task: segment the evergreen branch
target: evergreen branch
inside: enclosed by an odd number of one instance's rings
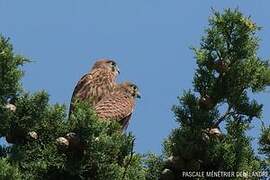
[[[125,170],[123,174],[122,180],[124,180],[127,172],[128,167],[131,163],[134,153],[133,148],[134,150],[134,143],[135,139],[133,139],[131,143],[132,145],[131,150],[131,154],[129,160],[126,165],[125,168]]]
[[[219,124],[229,116],[234,114],[234,112],[231,112],[231,107],[228,107],[228,108],[225,114],[222,116],[217,120],[216,121],[213,125],[212,127],[214,127],[214,128],[219,126]]]

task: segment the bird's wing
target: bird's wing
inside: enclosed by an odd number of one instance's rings
[[[127,126],[127,124],[130,118],[134,108],[134,100],[131,98],[124,95],[120,95],[108,94],[99,102],[97,104],[95,107],[96,112],[100,118],[107,119],[112,119],[119,120],[119,122],[123,125]]]
[[[86,86],[91,80],[91,74],[88,73],[84,75],[79,81],[76,85],[72,95],[71,100],[69,114],[74,110],[74,104],[76,101],[76,99],[81,97],[83,92],[84,91]]]
[[[85,74],[79,81],[76,85],[73,92],[72,97],[73,100],[77,95],[79,91],[80,92],[83,88],[85,84],[90,80],[88,79],[92,79],[88,76],[90,76],[89,74]]]

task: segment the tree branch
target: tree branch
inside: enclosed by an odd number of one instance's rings
[[[133,152],[134,147],[134,143],[135,139],[133,139],[131,143],[132,144],[131,153],[129,160],[126,165],[125,168],[125,170],[123,174],[122,180],[124,180],[127,172],[128,167],[131,163],[133,157],[134,151]]]
[[[231,112],[231,107],[228,107],[228,108],[225,114],[215,121],[213,125],[211,126],[214,127],[214,128],[219,126],[219,124],[229,116],[234,114],[234,112]]]

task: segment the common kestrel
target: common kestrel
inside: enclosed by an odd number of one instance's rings
[[[134,84],[130,82],[123,82],[125,83],[118,84],[113,91],[104,96],[94,107],[95,110],[98,116],[102,119],[118,120],[121,125],[124,131],[127,127],[133,111],[135,106],[135,102],[136,98],[140,98],[140,94],[137,86]]]
[[[117,76],[120,72],[118,67],[115,61],[108,59],[99,59],[93,66],[91,70],[80,79],[75,88],[72,95],[69,114],[74,110],[74,105],[78,100],[83,101],[88,101],[89,104],[93,107],[100,101],[102,97],[103,97],[110,92],[111,92],[116,84],[116,78]]]

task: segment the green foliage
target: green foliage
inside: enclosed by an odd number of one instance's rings
[[[219,166],[216,170],[233,171],[239,172],[246,171],[244,172],[260,171],[261,166],[259,159],[255,156],[250,144],[250,139],[245,133],[248,128],[248,124],[238,122],[233,120],[228,120],[226,127],[228,133],[225,135],[223,140],[217,143],[213,143],[210,147],[208,153],[211,154],[210,158],[211,158],[209,162],[214,162],[217,160],[219,161],[214,164],[219,165]]]
[[[0,179],[3,180],[18,180],[22,179],[22,177],[17,167],[14,166],[9,163],[7,159],[3,158],[0,158]]]
[[[37,141],[29,142],[23,145],[13,145],[11,158],[12,162],[17,163],[24,174],[23,175],[25,179],[47,178],[51,179],[62,178],[85,179],[89,178],[94,179],[121,179],[125,170],[126,172],[125,179],[143,179],[144,171],[140,161],[140,156],[136,155],[132,156],[131,163],[129,161],[132,150],[132,145],[131,143],[133,139],[132,135],[125,135],[121,133],[119,124],[107,122],[99,122],[93,111],[88,108],[90,107],[81,103],[69,121],[65,121],[64,116],[65,109],[58,106],[49,108],[44,115],[44,119],[37,123],[37,127],[35,130],[39,135],[40,138]],[[69,132],[74,132],[79,135],[83,142],[83,152],[77,151],[60,150],[55,143],[56,138],[64,135]]]
[[[148,153],[150,154],[145,155],[145,157],[144,162],[146,171],[145,175],[145,179],[148,180],[158,180],[161,174],[162,169],[164,168],[164,164],[163,159],[161,156],[157,156],[154,154]]]
[[[270,172],[270,144],[270,125],[268,128],[264,128],[262,129],[262,133],[259,141],[260,145],[260,153],[265,155],[266,157],[266,158],[264,162],[265,168]]]
[[[228,9],[222,14],[215,11],[213,17],[209,21],[209,27],[206,31],[206,36],[202,37],[201,48],[193,48],[196,56],[198,67],[194,80],[195,91],[199,92],[202,95],[208,95],[216,97],[215,101],[224,100],[228,99],[231,104],[236,100],[235,96],[240,96],[244,89],[250,88],[253,91],[261,91],[269,84],[270,80],[269,72],[270,73],[268,62],[262,60],[257,56],[256,52],[258,48],[258,39],[256,36],[256,30],[261,29],[249,18],[245,17],[237,10],[233,11]]]
[[[9,39],[4,38],[0,34],[0,88],[0,118],[1,122],[0,131],[0,136],[1,138],[3,136],[2,132],[5,132],[8,125],[8,121],[4,118],[6,117],[8,112],[4,109],[4,105],[8,102],[6,101],[11,101],[11,102],[17,97],[18,93],[22,90],[21,87],[20,80],[23,74],[23,71],[21,70],[21,66],[28,61],[28,60],[19,55],[15,55],[13,51],[12,45],[9,43]]]
[[[270,83],[270,70],[268,62],[262,60],[257,56],[258,40],[256,33],[260,28],[253,22],[250,17],[245,17],[242,13],[237,10],[226,9],[223,13],[214,11],[212,16],[209,20],[209,28],[207,28],[203,37],[199,48],[193,48],[198,67],[195,74],[194,81],[194,93],[190,90],[181,97],[179,97],[179,104],[172,107],[176,120],[180,126],[172,131],[172,133],[164,143],[164,153],[171,165],[164,167],[174,172],[176,178],[181,178],[183,171],[215,171],[238,172],[242,171],[249,172],[262,170],[262,161],[254,155],[251,145],[251,140],[246,133],[250,126],[251,121],[255,118],[261,118],[263,105],[259,104],[256,100],[251,100],[248,96],[248,92],[262,92]],[[263,145],[262,151],[266,151],[268,147],[263,140],[267,135],[263,134],[261,141]],[[223,130],[219,127],[224,124]]]
[[[198,106],[199,100],[200,99],[194,95],[191,91],[187,91],[189,92],[184,92],[184,94],[181,98],[179,97],[178,96],[179,103],[180,101],[181,106],[175,105],[173,106],[172,111],[174,112],[176,120],[179,123],[183,126],[195,128],[208,127],[210,126],[213,121],[217,118],[219,114],[217,110],[215,109],[212,110],[208,112]]]
[[[28,60],[19,55],[15,55],[13,51],[12,45],[9,43],[9,39],[4,38],[0,35],[0,88],[0,95],[1,99],[0,100],[0,104],[2,105],[10,98],[14,98],[21,89],[21,85],[19,81],[21,78],[23,74],[23,72],[20,68],[24,63],[28,61]]]

